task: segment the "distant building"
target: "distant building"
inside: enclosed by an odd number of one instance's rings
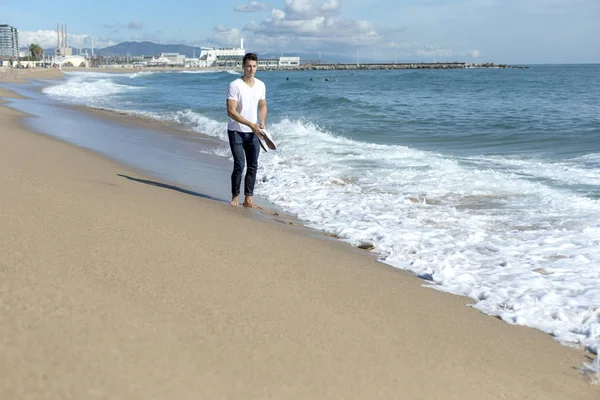
[[[182,66],[185,64],[186,56],[178,53],[162,53],[160,56],[165,57],[169,60],[169,64],[171,65]]]
[[[298,68],[300,65],[300,57],[286,57],[282,56],[278,58],[268,59],[258,59],[258,69],[277,69],[294,68]]]
[[[157,57],[153,58],[147,62],[147,65],[152,66],[184,66],[186,62],[186,56],[178,53],[162,53]]]
[[[279,66],[279,60],[277,59],[259,59],[257,64],[257,68],[260,69],[277,69]]]
[[[224,48],[214,48],[202,47],[201,52],[198,58],[188,60],[187,65],[194,67],[240,67],[246,50],[243,47],[243,39],[241,39],[239,48],[234,47]]]
[[[67,25],[63,24],[57,23],[57,45],[55,51],[55,56],[59,57],[72,56],[73,54],[73,50],[68,44],[68,40]]]
[[[297,56],[293,57],[283,57],[283,56],[279,58],[279,68],[296,68],[300,66],[300,57]]]
[[[4,25],[0,25],[0,55],[3,59],[8,60],[12,57],[14,60],[18,60],[19,54],[19,49],[18,30],[10,25],[2,24]]]

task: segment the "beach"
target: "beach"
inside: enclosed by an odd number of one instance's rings
[[[372,254],[305,228],[243,208],[235,208],[188,191],[87,150],[31,131],[22,124],[23,113],[0,105],[0,235],[0,288],[2,303],[0,330],[0,399],[95,398],[132,399],[264,399],[366,399],[600,399],[600,387],[579,371],[592,358],[582,350],[559,345],[550,335],[527,327],[511,325],[469,307],[470,299],[426,288],[422,278],[377,262]],[[58,77],[61,72],[31,70],[5,80],[10,82]],[[0,88],[0,98],[10,98],[12,93]]]

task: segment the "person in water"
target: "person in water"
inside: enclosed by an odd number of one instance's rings
[[[245,162],[246,172],[244,186],[244,197],[243,207],[259,208],[253,204],[253,190],[255,185],[260,147],[257,135],[261,135],[261,129],[264,129],[267,115],[266,90],[265,84],[255,77],[257,66],[257,55],[253,53],[248,53],[244,56],[242,65],[244,70],[243,76],[233,81],[229,84],[227,96],[227,112],[230,118],[227,128],[230,147],[234,160],[233,170],[231,176],[231,186],[232,196],[231,205],[239,207],[239,199],[241,180]]]

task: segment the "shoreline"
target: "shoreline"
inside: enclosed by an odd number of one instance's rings
[[[485,399],[500,398],[586,399],[599,393],[577,371],[590,355],[558,344],[547,334],[528,328],[509,325],[466,306],[470,299],[421,287],[424,282],[408,273],[376,262],[373,257],[342,242],[311,237],[307,232],[253,217],[254,213],[144,182],[154,181],[133,169],[67,143],[23,129],[18,112],[0,105],[2,149],[0,153],[3,212],[0,218],[7,228],[3,233],[2,290],[10,304],[3,312],[3,353],[17,366],[2,373],[0,392],[19,397],[53,387],[41,393],[69,393],[79,399],[92,389],[107,396],[130,398],[197,398],[201,393],[210,397],[366,398],[392,398],[403,392],[405,398]],[[245,243],[230,244],[231,232],[250,232]]]

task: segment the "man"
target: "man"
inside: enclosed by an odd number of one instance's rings
[[[257,56],[253,53],[247,53],[243,59],[243,65],[244,73],[242,77],[235,80],[229,84],[227,99],[227,111],[230,118],[227,129],[230,147],[234,158],[234,165],[231,177],[232,198],[231,205],[239,207],[239,199],[241,178],[245,162],[246,164],[246,173],[244,187],[244,199],[243,206],[257,209],[252,200],[258,165],[258,158],[260,150],[260,146],[257,135],[261,135],[261,129],[264,129],[267,115],[266,90],[264,83],[255,77],[257,66]]]

